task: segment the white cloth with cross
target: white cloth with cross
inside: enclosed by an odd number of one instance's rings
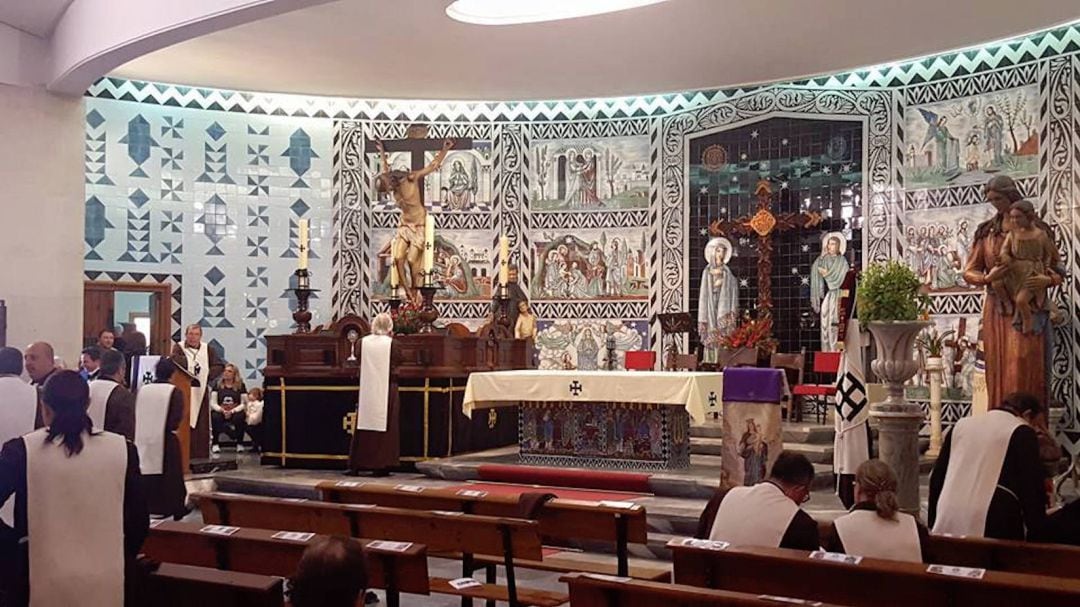
[[[471,373],[464,394],[463,413],[471,418],[473,408],[487,408],[516,405],[523,401],[534,402],[575,402],[653,403],[685,406],[692,423],[704,423],[707,411],[719,407],[723,384],[723,374],[718,372],[595,371],[559,370],[515,370]]]

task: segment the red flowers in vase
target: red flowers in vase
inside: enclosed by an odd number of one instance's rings
[[[738,326],[720,339],[721,346],[727,349],[753,348],[770,354],[776,351],[778,344],[777,340],[772,337],[773,322],[771,316],[752,317],[747,313],[743,317]]]
[[[419,317],[419,307],[414,302],[407,300],[400,305],[397,309],[392,311],[391,314],[393,321],[393,332],[398,335],[413,334],[417,332],[421,328],[422,323]]]

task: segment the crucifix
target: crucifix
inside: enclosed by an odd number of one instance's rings
[[[772,189],[768,181],[763,179],[756,184],[757,210],[752,216],[744,216],[734,220],[722,219],[713,220],[709,225],[710,236],[726,236],[730,234],[742,236],[757,235],[758,268],[757,277],[758,299],[757,306],[759,315],[771,316],[772,308],[771,283],[773,246],[772,239],[773,232],[815,227],[821,223],[823,218],[820,212],[814,211],[774,214],[771,208]]]
[[[470,138],[456,138],[434,139],[427,138],[428,132],[428,125],[412,124],[406,130],[406,139],[386,140],[381,142],[384,150],[388,153],[393,152],[410,152],[410,171],[417,172],[425,167],[425,152],[429,151],[436,152],[443,148],[444,142],[449,141],[453,144],[452,149],[459,150],[472,149],[474,141]],[[365,149],[373,153],[377,148],[376,141],[366,140]],[[424,199],[424,179],[422,175],[419,179],[419,188],[421,203]]]

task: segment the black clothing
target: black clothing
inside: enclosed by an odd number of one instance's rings
[[[117,387],[112,390],[106,403],[104,430],[122,435],[129,441],[134,441],[135,433],[135,395],[121,384],[112,378],[102,377],[101,380],[118,383]]]
[[[790,522],[780,543],[779,548],[785,548],[814,551],[820,549],[820,536],[818,524],[810,515],[800,508]],[[720,505],[728,491],[724,490],[716,493],[707,504],[699,520],[696,537],[702,539],[708,539]]]
[[[185,514],[186,488],[184,482],[184,472],[181,467],[181,449],[180,442],[175,432],[182,422],[184,401],[182,391],[174,389],[171,395],[164,430],[165,434],[164,449],[161,474],[141,476],[150,514],[166,516],[181,516]]]

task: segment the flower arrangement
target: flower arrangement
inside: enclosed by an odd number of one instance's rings
[[[753,348],[762,353],[772,354],[778,348],[778,341],[772,337],[773,322],[771,316],[767,315],[752,318],[747,312],[735,328],[720,339],[720,345],[726,349]]]
[[[418,332],[422,324],[419,314],[420,310],[418,305],[412,301],[404,301],[397,309],[392,311],[391,314],[393,321],[393,333],[399,335],[413,334]]]
[[[948,330],[943,333],[939,333],[936,327],[932,326],[920,332],[915,341],[916,347],[928,357],[933,358],[941,357],[946,340],[955,334],[955,330]]]

